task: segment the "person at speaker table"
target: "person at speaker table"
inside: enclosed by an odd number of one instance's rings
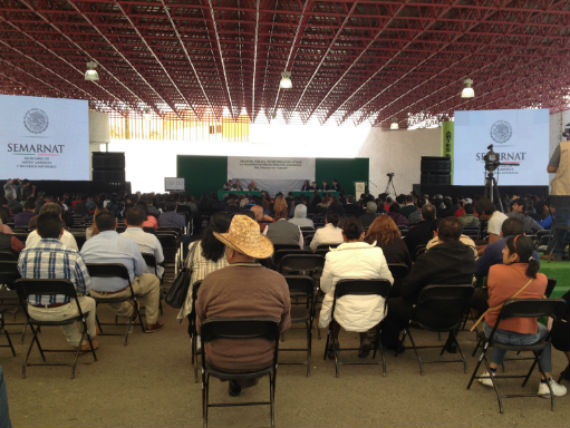
[[[96,338],[96,304],[93,298],[88,296],[92,283],[83,259],[75,250],[67,248],[61,241],[61,237],[64,230],[62,218],[56,213],[48,210],[37,217],[37,230],[40,241],[32,247],[28,247],[21,252],[18,261],[18,269],[22,278],[45,279],[66,279],[72,282],[78,294],[78,302],[83,313],[87,313],[86,321],[87,327],[87,333],[91,339]],[[31,295],[28,301],[28,312],[32,318],[45,321],[58,321],[78,315],[77,305],[62,295],[50,296]],[[81,343],[82,335],[75,323],[62,326],[62,330],[68,343],[75,348],[79,347],[83,350],[90,350],[88,342]],[[98,343],[92,340],[93,348],[98,348]]]
[[[229,266],[211,273],[205,277],[199,290],[196,303],[196,327],[199,332],[202,324],[209,319],[232,318],[264,318],[278,321],[281,332],[286,331],[291,325],[289,288],[285,279],[282,275],[259,264],[256,260],[270,258],[274,251],[271,241],[260,233],[257,223],[246,215],[234,215],[227,233],[214,232],[215,238],[225,245],[225,255]],[[219,340],[205,344],[205,349],[209,364],[222,370],[237,371],[252,371],[268,365],[273,359],[274,344],[262,339],[253,339],[246,342],[227,340]],[[247,380],[241,381],[230,381],[229,392],[231,396],[238,396],[243,388],[253,386],[257,381]]]
[[[158,321],[159,313],[160,281],[154,274],[144,273],[147,267],[137,243],[116,233],[116,221],[114,216],[106,210],[96,215],[95,222],[99,233],[85,242],[80,253],[86,263],[117,263],[122,264],[127,268],[133,289],[141,306],[145,308],[146,332],[152,332],[160,330],[165,324]],[[90,294],[99,299],[131,296],[127,280],[120,278],[93,278]],[[118,303],[113,303],[109,305],[119,316],[132,317],[134,309],[129,301]]]
[[[222,188],[227,191],[232,190],[234,186],[233,182],[230,178],[223,186]]]
[[[538,262],[532,255],[534,250],[531,239],[523,235],[516,235],[507,239],[506,244],[502,251],[503,263],[494,265],[490,268],[487,282],[489,297],[488,306],[492,308],[506,301],[526,285],[525,289],[517,295],[516,299],[544,299],[548,280],[544,274],[538,272],[539,267]],[[537,318],[510,318],[502,321],[497,327],[494,337],[494,342],[499,343],[519,345],[524,344],[530,345],[540,341],[549,333],[545,325],[538,323]],[[567,389],[552,379],[551,346],[549,342],[539,356],[540,364],[543,371],[537,394],[546,397],[550,397],[549,383],[555,397],[560,397],[566,395]],[[484,372],[478,380],[483,386],[494,387],[490,377],[495,375],[498,367],[503,363],[506,350],[493,346],[491,360],[489,364],[490,372]],[[483,331],[488,338],[496,324],[500,309],[496,309],[486,313],[483,325]]]
[[[77,243],[74,237],[71,233],[64,229],[59,239],[65,247],[71,250],[78,251]],[[61,206],[58,204],[53,202],[50,202],[43,204],[39,211],[39,215],[46,213],[53,213],[57,215],[61,218],[63,213]],[[41,241],[41,237],[36,229],[28,234],[25,244],[26,248],[30,248],[35,246]],[[63,224],[63,218],[62,221]]]
[[[251,180],[248,185],[248,191],[259,191],[259,187],[258,189],[256,182],[253,180]]]
[[[326,191],[330,190],[329,186],[326,180],[322,180],[321,185],[320,185],[318,190],[321,191]]]
[[[310,180],[305,180],[301,188],[301,191],[311,191],[311,185],[309,181]]]
[[[337,301],[335,309],[335,321],[331,316],[335,290],[337,282],[343,279],[375,279],[386,280],[392,285],[394,280],[381,248],[364,241],[365,234],[362,225],[357,218],[351,217],[344,221],[342,229],[344,242],[327,253],[320,281],[320,288],[325,293],[319,317],[319,328],[327,328],[332,321],[333,335],[334,339],[330,349],[338,345],[338,335],[341,327],[347,331],[360,332],[360,344],[359,357],[363,358],[368,355],[371,345],[369,331],[382,321],[386,315],[385,306],[385,298],[377,295],[355,296],[345,296]]]
[[[337,192],[342,193],[342,188],[337,179],[333,179],[331,186],[331,190],[333,190]]]

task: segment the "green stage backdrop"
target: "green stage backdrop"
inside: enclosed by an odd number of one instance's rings
[[[205,193],[211,193],[221,189],[227,179],[227,157],[221,156],[198,156],[178,155],[177,160],[177,177],[184,178],[186,191],[198,197]],[[345,193],[354,194],[354,181],[365,181],[368,191],[369,167],[369,158],[341,159],[317,158],[315,162],[317,184],[324,180],[330,184],[336,177]]]

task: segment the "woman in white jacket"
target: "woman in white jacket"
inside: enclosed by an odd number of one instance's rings
[[[325,293],[319,319],[319,328],[327,328],[331,321],[331,313],[336,283],[343,279],[377,279],[388,280],[392,285],[394,281],[381,248],[363,241],[365,235],[362,225],[358,219],[351,217],[344,222],[343,229],[344,243],[326,253],[325,262],[320,282],[320,288]],[[363,358],[369,353],[370,345],[366,332],[374,327],[386,317],[385,298],[377,295],[349,295],[341,298],[336,302],[335,311],[335,321],[332,327],[335,340],[332,346],[338,348],[338,334],[341,327],[347,331],[359,332],[361,341],[359,356]]]

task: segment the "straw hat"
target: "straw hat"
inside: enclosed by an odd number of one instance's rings
[[[274,250],[272,242],[265,236],[261,234],[259,224],[251,218],[245,215],[235,215],[232,220],[229,229],[227,233],[221,233],[213,232],[215,238],[230,248],[241,253],[256,259],[264,259],[269,257],[273,254]]]

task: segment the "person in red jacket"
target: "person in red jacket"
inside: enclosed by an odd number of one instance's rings
[[[490,267],[487,281],[489,298],[488,302],[490,309],[510,299],[522,288],[527,287],[515,297],[521,299],[533,298],[538,299],[545,298],[544,294],[547,286],[547,278],[544,274],[538,273],[539,263],[533,256],[534,247],[531,240],[523,235],[516,235],[508,239],[503,250],[503,264],[497,264]],[[538,322],[536,318],[510,318],[500,322],[494,336],[494,341],[505,344],[528,345],[541,341],[548,333],[546,327]],[[549,382],[554,396],[563,396],[567,393],[567,389],[552,379],[551,347],[549,343],[540,356],[540,363],[544,372],[541,376],[541,381],[538,391],[539,396],[550,397],[550,391],[547,385]],[[490,377],[495,375],[497,367],[503,363],[506,350],[493,347],[491,361],[489,365],[491,373],[485,372],[479,381],[482,385],[493,387]],[[483,326],[485,334],[488,338],[493,328],[496,324],[500,309],[496,309],[487,312]]]

